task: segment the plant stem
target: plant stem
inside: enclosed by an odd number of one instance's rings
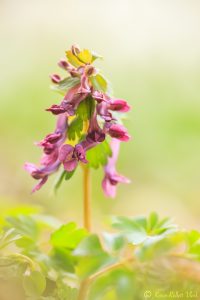
[[[90,233],[91,229],[91,203],[90,186],[90,170],[88,166],[83,165],[83,214],[84,226]]]
[[[88,289],[88,280],[86,279],[82,281],[79,289],[78,300],[85,300],[87,299]]]
[[[94,274],[87,278],[82,281],[80,286],[79,291],[78,300],[87,300],[88,291],[90,284],[94,281],[99,277],[113,270],[117,269],[121,267],[126,267],[126,264],[131,263],[135,261],[135,259],[134,257],[130,257],[130,258],[125,259],[112,265],[108,266]]]

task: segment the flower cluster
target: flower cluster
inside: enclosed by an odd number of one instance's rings
[[[88,166],[103,165],[105,171],[105,175],[102,184],[103,189],[106,195],[111,197],[115,196],[117,183],[121,182],[128,183],[128,179],[118,174],[115,167],[119,150],[120,141],[128,141],[130,137],[126,129],[121,123],[120,117],[122,113],[128,112],[130,108],[125,100],[111,97],[108,92],[108,85],[106,80],[92,64],[99,56],[86,49],[80,50],[78,46],[72,46],[71,50],[66,51],[67,60],[63,59],[59,61],[58,65],[68,73],[68,77],[62,78],[56,74],[52,74],[51,79],[54,85],[53,88],[64,95],[62,101],[58,104],[54,104],[45,110],[57,116],[57,124],[54,132],[49,134],[41,141],[36,144],[43,149],[43,155],[39,167],[29,163],[25,163],[25,168],[35,180],[40,180],[38,184],[34,187],[33,192],[40,189],[47,180],[49,175],[56,172],[62,164],[65,173],[69,173],[74,172],[79,163],[88,164]],[[110,147],[107,140],[111,138]],[[99,156],[97,151],[101,152]],[[98,148],[101,144],[102,148]],[[96,162],[93,160],[101,160]]]

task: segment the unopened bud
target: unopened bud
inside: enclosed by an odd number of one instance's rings
[[[71,49],[72,53],[76,56],[80,53],[80,49],[78,45],[72,45]]]

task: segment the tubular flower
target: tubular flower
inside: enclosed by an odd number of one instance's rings
[[[113,138],[111,142],[112,156],[113,157],[109,158],[108,162],[104,169],[105,170],[105,174],[102,183],[102,187],[104,192],[106,196],[114,198],[116,195],[116,188],[118,183],[130,183],[130,180],[127,178],[121,175],[116,172],[116,164],[119,152],[120,145],[120,141],[116,139]]]
[[[110,124],[112,125],[108,126],[108,134],[112,137],[120,140],[121,141],[129,141],[130,137],[130,136],[127,131],[127,130],[123,125],[117,124]]]
[[[59,158],[60,162],[62,162],[66,171],[71,172],[77,167],[78,163],[78,161],[80,161],[84,163],[86,163],[88,162],[85,157],[85,151],[82,145],[80,144],[78,144],[74,147],[70,145],[66,144],[62,146],[59,153]]]
[[[93,141],[94,143],[103,142],[105,139],[105,134],[101,128],[100,127],[97,121],[97,116],[96,111],[91,118],[90,123],[89,129],[86,138],[87,141],[92,143]]]
[[[92,64],[94,60],[99,57],[86,49],[82,50],[77,46],[72,46],[71,50],[66,51],[66,59],[61,59],[58,63],[59,67],[68,73],[68,77],[62,78],[57,73],[50,76],[51,80],[54,85],[54,89],[63,95],[63,99],[58,103],[52,105],[46,110],[57,116],[57,124],[54,132],[47,135],[36,145],[42,148],[43,152],[39,167],[29,163],[25,163],[25,168],[35,180],[40,180],[38,184],[34,187],[33,191],[39,190],[47,180],[50,175],[56,172],[62,165],[65,173],[73,172],[77,167],[80,162],[95,168],[101,165],[105,167],[105,177],[102,184],[106,195],[114,196],[117,182],[128,182],[126,178],[116,173],[114,165],[117,159],[119,144],[120,141],[128,141],[130,137],[126,128],[118,123],[119,118],[119,114],[116,119],[116,113],[127,113],[130,107],[125,100],[113,98],[108,94],[108,85],[106,80]],[[112,138],[111,147],[108,142],[110,137]],[[111,149],[113,152],[112,157],[108,157],[111,155]]]
[[[55,133],[49,134],[45,137],[43,141],[42,141],[36,144],[43,148],[44,154],[42,157],[41,162],[41,167],[38,167],[31,163],[25,163],[24,168],[29,172],[33,178],[37,180],[41,179],[41,181],[33,188],[32,192],[34,192],[40,189],[46,182],[48,178],[48,176],[57,171],[61,163],[58,158],[60,145],[61,146],[62,145],[66,138],[67,124],[67,119],[66,115],[62,115],[58,117],[56,128],[54,132]]]
[[[112,110],[113,111],[124,112],[128,112],[130,109],[130,107],[125,100],[121,99],[113,99],[112,101],[112,98],[109,104],[108,109]]]

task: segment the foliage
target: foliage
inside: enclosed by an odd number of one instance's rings
[[[166,293],[181,286],[181,291],[185,293],[189,290],[199,292],[199,277],[200,239],[200,233],[194,230],[187,232],[178,228],[167,218],[160,220],[154,212],[148,218],[142,217],[115,217],[111,219],[112,233],[104,232],[99,235],[87,232],[83,229],[79,229],[74,222],[58,226],[59,222],[52,217],[27,213],[23,215],[11,216],[6,219],[2,227],[0,239],[1,250],[0,267],[0,277],[7,281],[13,278],[20,278],[24,292],[24,299],[35,300],[75,300],[84,299],[93,300],[144,299],[145,290],[149,290],[153,293],[164,288]],[[188,271],[186,275],[185,271],[186,267]]]

